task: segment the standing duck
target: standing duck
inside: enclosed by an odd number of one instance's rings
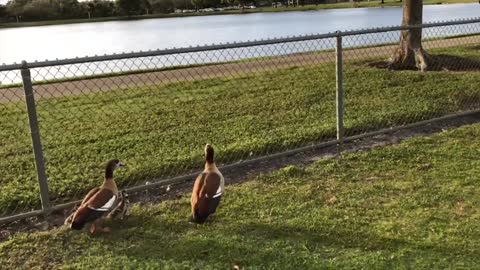
[[[76,212],[73,215],[70,222],[70,228],[76,230],[80,230],[84,227],[86,223],[93,222],[90,228],[90,233],[95,235],[98,231],[103,232],[110,232],[110,228],[103,228],[102,224],[104,220],[103,217],[115,207],[115,203],[119,195],[118,189],[113,177],[114,170],[119,167],[125,166],[125,164],[116,159],[113,159],[108,162],[105,169],[105,180],[101,186],[93,189],[86,195]]]
[[[214,161],[214,149],[209,143],[205,147],[205,166],[204,170],[196,179],[194,185],[191,199],[192,215],[192,221],[196,223],[201,223],[205,222],[209,215],[214,214],[224,191],[224,177],[218,169]]]

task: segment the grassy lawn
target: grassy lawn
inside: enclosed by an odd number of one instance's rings
[[[335,136],[335,76],[333,63],[324,65],[293,68],[259,73],[239,77],[176,83],[155,87],[113,91],[39,101],[37,107],[52,199],[57,203],[81,198],[88,189],[98,185],[102,178],[102,166],[106,160],[116,157],[127,162],[128,168],[119,172],[117,182],[122,187],[143,183],[148,180],[181,174],[202,169],[202,148],[207,141],[217,147],[219,163],[230,163],[330,139]],[[393,72],[351,64],[345,64],[345,120],[347,136],[394,125],[409,123],[471,108],[477,108],[480,95],[478,88],[479,72],[428,72],[422,75],[415,71]],[[0,104],[0,170],[2,174],[0,178],[0,214],[39,205],[37,187],[24,104]],[[479,50],[473,46],[440,51],[479,60]]]
[[[290,166],[276,172],[260,176],[245,183],[228,187],[219,209],[211,222],[197,227],[187,221],[189,210],[189,193],[182,198],[150,206],[133,207],[130,217],[123,224],[113,223],[113,234],[95,237],[67,231],[63,228],[41,233],[19,234],[0,244],[0,263],[4,269],[26,268],[31,269],[84,269],[88,268],[123,269],[231,269],[235,264],[245,269],[478,269],[480,265],[480,183],[477,178],[480,173],[479,149],[480,123],[427,137],[406,140],[398,145],[374,149],[366,152],[348,153],[341,159],[329,159],[321,160],[305,168]]]
[[[18,23],[14,22],[6,23],[0,23],[0,28],[19,27],[41,26],[50,25],[80,23],[99,22],[125,20],[153,19],[158,18],[186,17],[193,16],[224,15],[229,14],[243,14],[267,12],[277,12],[300,11],[311,11],[327,9],[356,8],[392,6],[402,6],[404,3],[396,0],[385,0],[385,4],[381,4],[381,1],[364,1],[356,3],[344,2],[346,3],[325,4],[313,5],[282,7],[275,8],[269,7],[261,7],[253,9],[237,10],[233,10],[214,12],[190,13],[151,14],[151,15],[132,16],[104,17],[100,18],[84,19],[57,20],[51,21],[23,22]],[[441,4],[473,3],[477,3],[477,0],[423,0],[424,5]]]

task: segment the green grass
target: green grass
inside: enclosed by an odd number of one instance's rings
[[[386,0],[384,4],[381,4],[381,1],[364,1],[356,3],[343,3],[329,4],[309,5],[293,7],[294,6],[277,8],[269,7],[261,7],[254,9],[236,10],[232,10],[217,12],[189,13],[152,14],[148,15],[134,16],[126,17],[128,16],[105,17],[88,19],[78,19],[60,20],[44,21],[22,22],[18,23],[14,22],[8,23],[0,23],[0,28],[21,27],[43,26],[50,25],[99,22],[125,20],[137,20],[146,19],[167,18],[178,17],[201,16],[217,15],[238,14],[245,14],[267,12],[309,11],[313,11],[327,9],[357,8],[391,6],[402,6],[403,2],[393,0]],[[478,2],[475,0],[424,0],[424,5],[441,4],[474,3]]]
[[[235,264],[245,269],[478,269],[480,265],[480,232],[478,226],[480,222],[480,183],[477,178],[480,173],[479,148],[480,124],[475,124],[428,137],[409,139],[397,145],[344,155],[342,159],[321,160],[305,168],[290,166],[273,173],[262,175],[243,184],[228,187],[217,212],[207,224],[196,226],[186,221],[189,214],[189,193],[179,200],[165,201],[156,205],[133,208],[129,217],[124,223],[113,223],[113,234],[91,237],[84,233],[74,233],[61,229],[41,233],[19,234],[0,244],[0,263],[4,269],[58,269],[202,269],[231,269]]]
[[[156,87],[122,90],[44,100],[37,102],[37,108],[51,197],[57,203],[81,198],[88,189],[98,185],[102,178],[102,166],[107,160],[115,157],[128,162],[128,168],[119,172],[117,181],[121,187],[201,169],[203,145],[208,142],[217,147],[219,163],[229,163],[322,141],[335,136],[335,76],[333,63],[319,66],[293,68],[259,73],[239,77],[176,83]],[[414,122],[471,108],[480,98],[478,88],[479,72],[428,72],[422,75],[414,71],[392,72],[346,63],[344,76],[346,97],[345,119],[346,133],[350,135],[394,125]],[[7,214],[14,210],[23,211],[26,207],[39,206],[38,190],[31,150],[28,125],[24,103],[0,105],[0,185],[0,210]],[[479,51],[475,46],[437,51],[478,59]]]

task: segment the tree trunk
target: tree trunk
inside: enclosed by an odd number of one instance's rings
[[[401,32],[399,46],[396,50],[391,58],[389,65],[389,68],[394,69],[418,69],[423,71],[427,70],[431,57],[427,54],[422,47],[422,28],[417,28],[415,29],[405,30]],[[423,0],[405,0],[403,10],[403,14],[402,25],[418,25],[422,23]]]

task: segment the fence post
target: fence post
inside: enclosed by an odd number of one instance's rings
[[[343,79],[343,67],[342,52],[343,54],[342,47],[342,33],[339,31],[337,31],[336,42],[336,51],[335,49],[336,55],[336,105],[337,127],[337,139],[339,142],[339,151],[343,151],[344,127],[343,117],[344,115],[344,110]]]
[[[38,182],[39,182],[40,196],[42,207],[43,213],[46,215],[50,213],[51,209],[47,179],[45,171],[45,166],[38,124],[35,100],[34,97],[31,76],[30,69],[29,69],[26,61],[22,61],[22,66],[21,73],[23,84],[30,128],[34,155],[37,174]]]

